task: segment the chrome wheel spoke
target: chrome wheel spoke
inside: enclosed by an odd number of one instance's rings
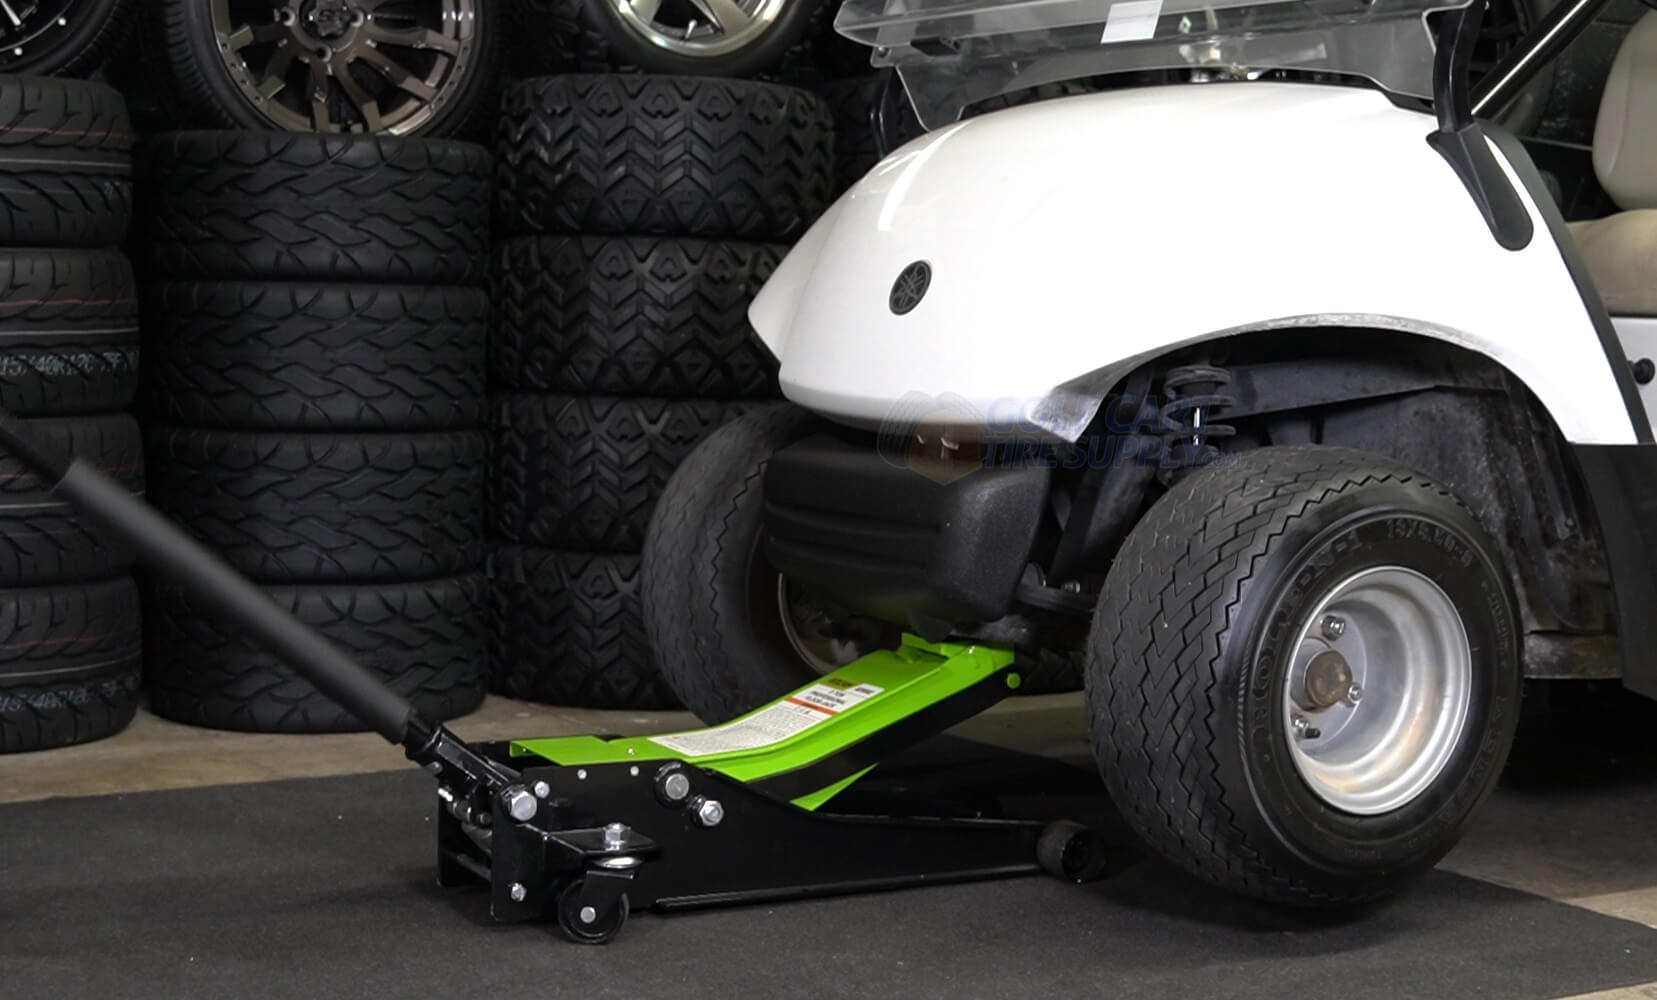
[[[287,87],[287,78],[298,55],[297,48],[288,40],[284,40],[264,68],[262,81],[258,84],[258,92],[266,101],[271,99]]]
[[[696,8],[724,34],[734,34],[746,27],[753,21],[753,17],[734,0],[690,0]]]
[[[452,55],[459,51],[459,41],[433,30],[420,27],[394,28],[370,20],[362,29],[365,38],[380,45],[390,45],[425,50],[439,51]]]
[[[288,27],[275,23],[258,25],[244,24],[223,39],[231,52],[239,52],[251,45],[262,44],[279,41],[291,37]]]
[[[407,92],[424,100],[433,100],[437,95],[436,89],[373,46],[365,46],[355,54],[357,59],[376,69],[394,85]]]
[[[662,0],[633,0],[629,5],[632,13],[639,21],[649,23],[655,20],[660,9]]]
[[[316,58],[310,62],[310,74],[309,83],[312,120],[317,131],[330,131],[334,130],[329,109],[330,85],[329,63]]]
[[[384,127],[378,102],[364,91],[350,75],[348,66],[344,65],[342,61],[335,69],[333,76],[350,102],[356,107],[366,129],[371,132],[379,131]]]

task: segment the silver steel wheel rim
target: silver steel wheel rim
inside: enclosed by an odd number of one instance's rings
[[[642,39],[668,52],[693,58],[725,55],[739,50],[750,44],[773,25],[788,3],[805,0],[610,0],[625,26]]]
[[[467,77],[476,54],[477,0],[210,0],[212,25],[219,54],[242,96],[267,120],[286,131],[371,132],[403,136],[420,130],[447,105]]]
[[[1281,693],[1282,718],[1295,767],[1313,794],[1332,807],[1358,816],[1394,812],[1422,794],[1442,773],[1460,742],[1471,704],[1472,655],[1464,624],[1451,599],[1429,578],[1409,568],[1390,566],[1361,571],[1330,590],[1303,625]]]
[[[830,620],[825,613],[792,595],[786,579],[779,574],[777,580],[777,605],[785,636],[797,655],[820,677],[850,663],[868,651],[853,641],[835,638],[824,633]]]

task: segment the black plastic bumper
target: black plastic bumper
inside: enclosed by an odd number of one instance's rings
[[[937,626],[996,620],[1008,612],[1034,545],[1049,491],[1051,471],[1045,468],[976,466],[950,483],[937,481],[865,447],[823,433],[806,439],[772,457],[765,478],[765,552],[772,565],[789,579],[849,609],[927,632]]]

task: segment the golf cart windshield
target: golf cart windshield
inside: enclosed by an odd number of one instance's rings
[[[1366,78],[1390,92],[1430,98],[1433,42],[1424,17],[1430,12],[1465,7],[1470,0],[1033,0],[845,0],[834,25],[841,34],[874,48],[874,65],[896,67],[923,123],[932,128],[954,121],[965,107],[1018,88],[1128,71],[1184,69],[1237,78],[1252,78],[1273,69],[1329,72]]]

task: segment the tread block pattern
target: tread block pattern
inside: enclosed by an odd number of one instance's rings
[[[1336,896],[1276,867],[1249,839],[1223,780],[1219,744],[1223,737],[1222,650],[1255,565],[1266,558],[1278,538],[1311,508],[1363,484],[1397,479],[1443,494],[1408,471],[1375,457],[1332,447],[1274,447],[1242,455],[1236,464],[1189,475],[1155,503],[1124,543],[1109,573],[1100,606],[1114,612],[1096,615],[1087,675],[1087,693],[1097,760],[1113,800],[1140,837],[1170,860],[1203,879],[1254,897],[1301,905],[1362,902],[1385,891]]]
[[[267,587],[272,598],[410,700],[418,710],[435,719],[451,719],[478,707],[485,693],[485,580],[482,572],[421,583]],[[182,592],[162,586],[151,589],[145,639],[151,708],[158,714],[176,721],[222,729],[267,732],[331,732],[363,730],[364,726],[273,656],[193,604]]]
[[[0,753],[41,750],[94,740],[116,733],[129,723],[137,709],[141,655],[139,600],[136,583],[124,578],[85,584],[46,588],[0,590],[0,691]]]
[[[667,235],[788,242],[799,236],[829,203],[832,166],[832,128],[826,106],[809,92],[766,83],[694,77],[629,75],[574,75],[527,80],[507,90],[497,153],[500,160],[498,218],[510,234],[565,233]]]
[[[131,550],[84,520],[16,457],[0,450],[0,586],[9,587],[65,583],[101,579],[123,573],[134,562]],[[136,493],[143,493],[144,469],[142,438],[137,422],[127,415],[27,421],[45,445],[60,453],[80,456]]]
[[[124,240],[131,217],[133,190],[131,159],[133,133],[124,101],[116,90],[101,84],[39,77],[8,77],[0,92],[0,246],[53,247],[102,247]]]
[[[147,290],[145,311],[149,319],[148,382],[152,412],[177,423],[246,430],[427,430],[477,426],[482,424],[489,300],[484,290],[438,286],[314,284],[283,282],[179,282],[158,283]]]
[[[497,249],[495,276],[499,321],[492,361],[496,383],[508,388],[569,393],[726,398],[776,395],[776,364],[747,323],[746,308],[788,248],[777,245],[648,237],[545,237],[510,240]]]
[[[476,285],[487,281],[491,160],[484,148],[460,142],[363,135],[331,135],[236,131],[163,133],[145,146],[144,176],[153,261],[161,272],[175,277],[321,280]]]
[[[149,433],[152,493],[157,503],[239,570],[263,582],[282,583],[428,579],[474,570],[482,566],[485,448],[482,431],[437,432],[426,434],[289,434],[158,428]]]
[[[491,555],[490,647],[491,689],[499,694],[551,704],[597,708],[672,708],[678,706],[650,658],[640,607],[640,559],[639,555],[578,553],[502,544]]]
[[[737,401],[510,394],[494,400],[490,485],[494,527],[500,538],[525,544],[585,552],[640,552],[654,503],[676,468],[707,435],[754,405]]]
[[[20,416],[70,415],[123,409],[132,402],[138,387],[139,317],[133,270],[126,258],[114,250],[0,250],[0,406]]]

